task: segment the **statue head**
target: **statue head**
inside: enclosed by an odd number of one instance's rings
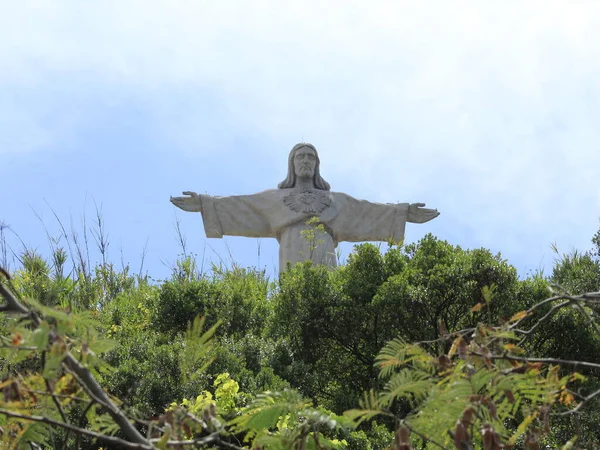
[[[312,144],[306,143],[299,143],[294,146],[289,154],[288,163],[288,171],[286,179],[277,185],[279,189],[291,188],[295,187],[297,177],[312,177],[314,188],[329,191],[331,186],[320,176],[320,162],[316,148]]]

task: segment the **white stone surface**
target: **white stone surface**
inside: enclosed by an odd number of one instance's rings
[[[423,208],[424,203],[381,204],[357,199],[343,193],[331,192],[329,185],[320,175],[320,163],[316,149],[309,143],[296,144],[290,153],[287,178],[277,187],[257,194],[221,197],[197,194],[191,191],[183,191],[184,197],[171,197],[171,202],[184,211],[201,212],[207,237],[220,238],[225,235],[253,237],[275,237],[280,244],[279,257],[280,272],[284,271],[289,263],[293,264],[309,259],[316,263],[334,267],[336,263],[335,249],[339,242],[388,241],[400,242],[404,239],[406,222],[424,223],[438,216],[438,210]],[[306,223],[314,217],[318,218],[318,226]]]

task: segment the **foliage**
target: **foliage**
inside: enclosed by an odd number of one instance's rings
[[[564,291],[573,293],[592,292],[600,290],[600,258],[596,257],[590,252],[583,252],[573,251],[572,253],[563,255],[558,258],[552,272],[551,281],[561,287]]]
[[[230,422],[235,431],[245,433],[244,441],[252,441],[252,448],[329,448],[333,449],[345,447],[345,443],[336,439],[329,439],[326,433],[341,428],[347,428],[352,426],[350,421],[325,410],[316,410],[295,391],[286,390],[282,392],[267,392],[260,394],[242,411],[240,415]]]
[[[408,341],[437,339],[441,328],[450,331],[475,326],[479,321],[494,322],[544,298],[550,293],[544,280],[519,281],[515,269],[500,258],[483,249],[465,251],[428,235],[420,243],[401,248],[390,248],[384,256],[374,245],[358,245],[345,267],[332,271],[307,263],[298,265],[280,278],[279,288],[273,297],[274,315],[270,327],[272,336],[281,340],[281,357],[287,363],[275,366],[276,373],[287,379],[305,395],[338,413],[354,406],[363,390],[381,387],[374,365],[376,356],[386,342],[398,336]],[[482,293],[487,285],[492,287],[495,302],[487,303]],[[470,314],[472,306],[485,303],[486,307]]]
[[[463,334],[456,337],[448,354],[443,354],[436,358],[421,347],[398,339],[389,342],[382,350],[377,360],[380,376],[387,382],[379,394],[371,391],[363,396],[362,409],[347,411],[347,416],[360,421],[379,415],[392,415],[398,401],[405,398],[413,410],[401,420],[402,425],[416,432],[412,444],[423,442],[427,448],[444,447],[493,449],[520,442],[527,448],[535,448],[542,435],[550,432],[549,413],[556,402],[568,406],[575,401],[566,387],[568,383],[583,380],[583,375],[574,373],[559,377],[559,366],[554,365],[544,368],[541,363],[518,362],[510,357],[524,351],[512,343],[517,337],[507,324],[499,327],[480,326],[476,329],[474,338],[469,341]]]
[[[236,338],[240,338],[250,333],[259,335],[264,327],[264,321],[270,314],[267,298],[269,284],[264,272],[235,267],[228,272],[215,267],[212,277],[186,278],[177,278],[166,281],[162,284],[152,312],[152,324],[161,331],[175,333],[185,328],[190,320],[198,315],[206,316],[209,321],[221,321],[223,333]]]
[[[228,271],[214,266],[211,274],[199,274],[194,257],[186,256],[177,262],[170,280],[153,283],[146,277],[130,275],[127,266],[119,271],[103,257],[102,263],[92,269],[84,253],[66,273],[66,252],[56,244],[50,263],[29,249],[21,255],[22,266],[0,284],[5,301],[0,318],[0,388],[5,396],[0,408],[3,444],[24,448],[150,448],[211,447],[383,449],[388,448],[497,448],[500,444],[533,449],[537,445],[558,448],[570,441],[584,449],[599,446],[600,335],[597,317],[600,298],[595,294],[577,295],[581,289],[600,290],[600,268],[595,251],[565,255],[557,260],[551,278],[539,274],[520,280],[512,266],[486,249],[464,250],[429,235],[414,245],[390,248],[383,254],[375,245],[357,245],[346,266],[333,270],[307,263],[296,265],[271,284],[262,271],[232,267]]]
[[[326,233],[325,226],[320,222],[318,217],[314,216],[305,222],[308,228],[301,230],[300,233],[301,237],[307,241],[309,251],[309,255],[305,255],[312,261],[315,250],[324,243],[324,239],[322,238]]]

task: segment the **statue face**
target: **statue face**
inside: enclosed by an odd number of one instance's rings
[[[314,150],[309,147],[302,147],[295,152],[294,159],[294,168],[296,176],[302,178],[311,178],[314,176],[317,160],[316,154]]]

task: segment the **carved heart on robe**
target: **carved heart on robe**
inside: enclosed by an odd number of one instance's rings
[[[323,191],[314,189],[305,188],[303,189],[295,189],[283,199],[284,204],[294,212],[301,212],[309,214],[314,213],[320,213],[331,205],[331,200],[327,194]]]

